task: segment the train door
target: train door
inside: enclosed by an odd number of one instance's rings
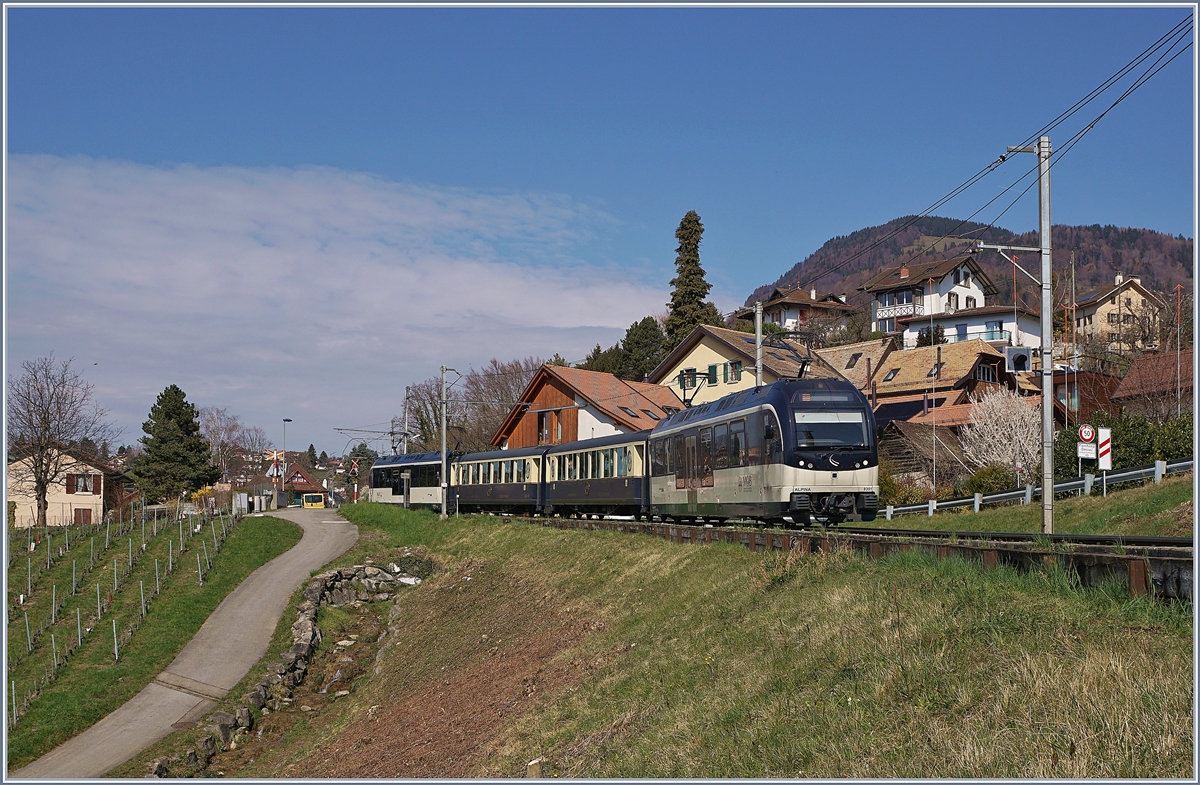
[[[697,512],[699,477],[697,454],[697,436],[693,434],[684,437],[683,466],[683,473],[686,480],[686,499],[688,512]]]

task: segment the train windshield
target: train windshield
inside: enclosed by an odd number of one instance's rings
[[[794,411],[796,430],[797,449],[839,447],[868,448],[867,425],[863,411],[831,411]]]

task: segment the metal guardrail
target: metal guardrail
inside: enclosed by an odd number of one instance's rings
[[[1099,477],[1093,474],[1054,483],[1054,493],[1080,491],[1089,496],[1099,479],[1102,485],[1151,480],[1157,483],[1166,475],[1186,473],[1193,470],[1194,459],[1169,463],[1160,460],[1153,465],[1123,470],[1118,472],[1107,472]],[[931,500],[916,505],[890,506],[885,508],[886,520],[898,515],[925,513],[930,517],[938,510],[970,506],[977,513],[982,505],[1016,501],[1029,505],[1034,498],[1041,498],[1042,490],[1040,486],[1027,485],[1023,488],[983,495],[978,493],[973,497],[963,497],[946,500]]]

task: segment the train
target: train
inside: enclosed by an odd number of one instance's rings
[[[732,519],[800,526],[874,520],[878,511],[878,457],[875,419],[867,398],[848,381],[798,378],[738,391],[714,401],[681,410],[658,422],[653,429],[558,444],[448,455],[447,512],[542,516],[628,516],[634,519],[716,524]],[[428,452],[380,457],[371,469],[368,500],[441,510],[441,452]]]

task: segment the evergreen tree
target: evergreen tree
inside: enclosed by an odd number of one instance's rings
[[[943,325],[937,323],[933,330],[933,340],[930,339],[930,331],[928,328],[920,330],[917,337],[916,346],[921,347],[942,344],[946,344],[945,333]]]
[[[712,286],[706,282],[700,262],[699,247],[704,228],[696,211],[689,211],[683,218],[676,232],[678,242],[676,263],[677,275],[670,283],[673,288],[666,325],[666,351],[670,351],[680,344],[697,325],[704,324],[723,327],[725,322],[715,305],[704,300]]]
[[[146,435],[140,438],[145,450],[134,464],[132,470],[137,486],[148,499],[156,502],[175,498],[215,482],[221,477],[221,470],[213,465],[208,442],[201,434],[195,406],[186,400],[184,391],[172,383],[161,393],[150,411],[150,418],[141,426]]]
[[[327,464],[328,460],[329,460],[326,451],[322,450],[320,454],[318,459],[321,464]]]
[[[309,468],[315,468],[318,461],[318,457],[314,445],[310,443],[308,447],[307,454]]]
[[[654,317],[648,316],[630,326],[621,344],[624,357],[620,371],[617,375],[624,379],[632,381],[642,381],[646,375],[655,369],[665,356],[666,336]]]
[[[606,350],[602,349],[598,343],[584,361],[576,366],[576,368],[618,375],[624,363],[624,354],[619,343]]]

